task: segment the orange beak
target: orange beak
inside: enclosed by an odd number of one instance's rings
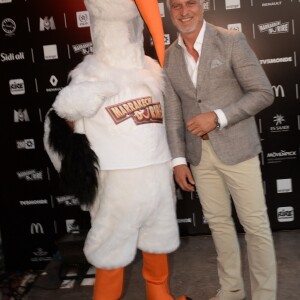
[[[164,33],[162,21],[157,0],[134,0],[137,6],[142,17],[148,28],[153,40],[156,52],[161,68],[164,64],[164,53],[165,49],[164,40]]]

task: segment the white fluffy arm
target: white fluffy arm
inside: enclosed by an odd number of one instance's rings
[[[105,100],[105,98],[113,96],[118,93],[118,88],[117,84],[111,81],[86,81],[78,83],[71,83],[60,91],[56,98],[55,102],[53,103],[53,107],[59,116],[68,120],[72,121],[76,121],[84,117],[90,117],[94,115],[99,109]]]

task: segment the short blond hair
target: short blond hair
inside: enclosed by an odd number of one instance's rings
[[[170,1],[172,0],[166,0],[166,4],[169,10],[170,10]],[[205,0],[199,0],[200,4],[203,4]]]

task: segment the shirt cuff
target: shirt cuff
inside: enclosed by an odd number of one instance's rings
[[[227,126],[228,125],[228,121],[224,113],[221,109],[217,109],[213,111],[216,113],[216,114],[218,118],[218,121],[220,125],[220,128],[218,129],[221,129]]]
[[[185,157],[178,157],[172,160],[172,167],[174,167],[178,165],[184,164],[187,165],[187,162]]]

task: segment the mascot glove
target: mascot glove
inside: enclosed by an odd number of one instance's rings
[[[84,82],[73,84],[72,83],[61,90],[57,96],[55,101],[53,107],[59,116],[70,121],[76,121],[83,118],[88,118],[94,116],[97,112],[104,102],[106,98],[114,96],[119,93],[119,89],[117,84],[111,81],[87,81]]]

